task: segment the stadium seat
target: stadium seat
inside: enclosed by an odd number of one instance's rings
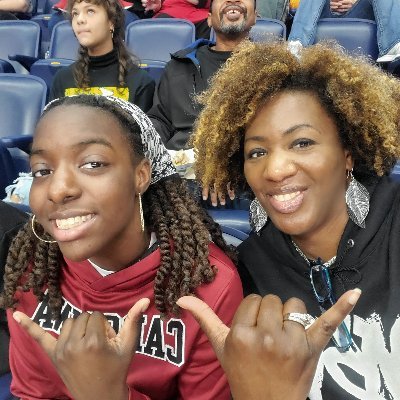
[[[250,39],[256,42],[265,41],[272,39],[280,38],[286,39],[286,25],[282,21],[274,19],[262,18],[258,18],[255,25],[251,28],[250,33]],[[215,42],[215,33],[213,29],[211,29],[210,40]]]
[[[222,226],[233,229],[247,235],[249,234],[251,230],[249,222],[249,211],[245,210],[215,209],[216,210],[207,209],[208,214],[212,217],[214,221],[215,221]]]
[[[35,76],[16,74],[0,74],[0,137],[5,145],[10,148],[16,147],[26,152],[29,152],[29,148],[37,121],[45,104],[47,87],[43,80]]]
[[[22,20],[0,21],[0,59],[3,59],[3,65],[10,64],[17,73],[23,73],[27,74],[32,63],[37,60],[39,55],[40,35],[40,29],[38,25],[32,21]],[[8,65],[8,69],[11,73],[12,71]]]
[[[155,19],[146,19],[134,21],[127,26],[125,36],[125,41],[129,50],[141,60],[169,62],[170,58],[170,54],[175,52],[188,46],[195,40],[195,27],[190,21],[174,18],[157,18]]]
[[[11,378],[11,373],[10,373],[0,376],[0,400],[11,400],[14,398],[10,392]]]
[[[224,238],[227,243],[236,247],[243,241],[247,239],[251,230],[249,223],[249,212],[244,210],[227,210],[221,209],[215,210],[207,209],[208,214],[212,217],[214,221],[220,225]]]
[[[400,161],[398,161],[394,167],[390,175],[392,179],[398,182],[400,182]]]
[[[76,60],[78,55],[79,43],[74,34],[70,21],[63,21],[56,24],[53,30],[50,43],[49,50],[49,59],[63,59]]]
[[[79,43],[74,34],[70,21],[63,21],[56,24],[53,30],[49,48],[49,58],[39,60],[32,65],[30,73],[43,79],[49,88],[51,87],[54,76],[60,67],[68,66],[76,60],[78,55]]]
[[[166,62],[161,61],[145,60],[141,60],[139,65],[141,69],[142,69],[146,70],[156,83],[158,83],[164,71],[165,65],[166,67]]]
[[[379,53],[377,41],[377,27],[375,22],[370,20],[353,18],[325,18],[318,21],[315,43],[328,40],[335,40],[344,48],[353,54],[369,56],[373,60],[377,60]]]

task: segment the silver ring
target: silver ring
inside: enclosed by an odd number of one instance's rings
[[[294,313],[288,313],[283,316],[283,321],[291,321],[296,322],[302,325],[306,330],[314,323],[315,319],[315,318],[310,315],[311,314],[292,312]]]

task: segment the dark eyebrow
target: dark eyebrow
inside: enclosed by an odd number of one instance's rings
[[[309,124],[303,123],[305,124],[298,124],[293,126],[282,132],[283,137],[284,136],[292,133],[299,129],[306,128],[310,128],[316,131],[321,134],[321,131],[319,130],[315,127]],[[253,136],[245,139],[245,143],[250,140],[252,141],[256,141],[261,142],[265,140],[265,137],[263,136]]]
[[[105,146],[111,148],[109,149],[113,149],[111,142],[101,138],[98,138],[94,139],[90,139],[83,141],[77,143],[71,146],[73,148],[77,148],[86,147],[90,145],[97,144]],[[45,150],[41,149],[32,149],[32,150],[30,154],[30,158],[34,155],[39,155],[45,153]]]

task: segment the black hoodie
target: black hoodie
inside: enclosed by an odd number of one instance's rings
[[[387,176],[366,185],[371,196],[369,213],[366,219],[366,229],[360,228],[349,219],[339,245],[336,261],[330,268],[334,292],[338,298],[344,291],[357,287],[363,292],[355,308],[346,321],[355,343],[355,348],[343,353],[339,352],[331,341],[322,354],[310,395],[310,399],[338,400],[357,399],[367,400],[382,399],[400,399],[400,213],[400,186]],[[296,296],[305,302],[309,314],[317,316],[321,313],[310,283],[308,263],[296,252],[289,236],[281,232],[269,221],[262,231],[260,237],[254,234],[239,247],[240,259],[240,271],[246,294],[257,293],[261,295],[276,294],[284,301]]]

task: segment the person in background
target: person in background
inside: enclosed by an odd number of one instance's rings
[[[239,268],[245,293],[275,294],[285,301],[292,297],[301,299],[311,315],[316,316],[333,305],[344,291],[358,287],[364,294],[352,312],[339,327],[328,347],[322,353],[309,399],[392,399],[400,396],[400,388],[396,366],[400,361],[395,345],[400,327],[399,309],[400,261],[399,235],[400,229],[400,186],[388,176],[400,154],[400,82],[361,58],[350,57],[343,50],[318,44],[303,49],[295,56],[285,43],[266,44],[246,43],[215,76],[210,88],[202,97],[203,110],[194,131],[194,148],[197,155],[196,174],[204,186],[213,184],[222,189],[228,181],[236,188],[248,188],[255,198],[250,207],[253,234],[239,246]]]
[[[304,47],[313,44],[315,36],[318,20],[322,18],[359,18],[372,20],[376,22],[377,26],[377,37],[380,56],[377,61],[380,62],[389,62],[400,56],[400,24],[398,23],[400,16],[400,3],[396,0],[357,0],[302,0],[295,15],[289,36],[289,40],[294,42],[299,41]]]
[[[152,105],[155,84],[146,71],[140,69],[135,60],[128,52],[124,43],[124,16],[122,8],[118,0],[80,1],[76,0],[69,3],[73,30],[80,44],[78,61],[56,73],[50,92],[50,100],[61,97],[79,94],[98,94],[108,96],[112,95],[131,102],[137,105],[144,111],[148,111]]]
[[[167,65],[156,90],[153,107],[149,110],[148,115],[168,150],[180,151],[188,149],[188,143],[193,127],[194,122],[201,108],[196,99],[197,95],[208,88],[210,79],[216,72],[228,59],[236,47],[248,37],[250,29],[255,23],[256,13],[254,0],[243,0],[233,3],[220,0],[213,0],[208,17],[208,23],[215,31],[215,43],[205,40],[196,41],[193,45],[172,55],[172,59]],[[220,195],[220,202],[223,206],[230,201],[225,190]],[[210,197],[213,206],[217,206],[218,200],[216,193],[212,192]],[[196,194],[201,198],[198,187],[191,182]],[[202,196],[205,201],[209,196],[208,187]],[[234,200],[234,194],[229,189],[228,194],[230,198]],[[192,156],[190,162],[194,162]]]
[[[0,0],[0,20],[14,20],[18,19],[18,14],[28,14],[32,12],[32,5],[30,0]]]
[[[154,18],[176,18],[185,19],[193,23],[196,29],[196,39],[201,39],[199,38],[208,39],[210,36],[210,28],[207,22],[207,17],[210,4],[210,0],[142,0],[142,4],[146,12],[150,12],[154,13]]]

